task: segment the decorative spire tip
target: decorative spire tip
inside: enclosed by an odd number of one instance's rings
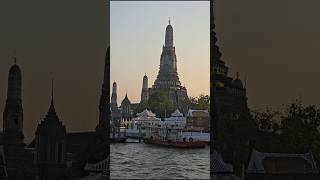
[[[13,50],[13,54],[14,64],[18,63],[17,62],[17,54],[16,56],[17,52],[16,54],[16,49]]]
[[[52,78],[51,81],[51,105],[53,106],[54,92],[54,78]]]

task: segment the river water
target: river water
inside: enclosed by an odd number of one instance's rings
[[[183,149],[169,148],[158,146],[141,143],[119,143],[119,144],[110,144],[110,173],[111,179],[209,179],[210,175],[209,171],[210,158],[210,147],[198,149]]]

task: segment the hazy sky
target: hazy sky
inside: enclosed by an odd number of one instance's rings
[[[58,116],[66,126],[68,131],[93,131],[98,121],[98,107],[102,83],[105,54],[105,50],[107,46],[107,25],[106,8],[104,0],[91,1],[85,0],[56,0],[52,1],[34,0],[9,0],[11,1],[0,1],[0,20],[1,24],[0,33],[0,124],[2,128],[2,115],[5,103],[7,90],[7,81],[9,69],[13,63],[12,54],[14,48],[16,48],[18,59],[18,63],[22,70],[24,121],[24,132],[27,142],[33,138],[35,130],[39,121],[44,118],[49,108],[50,102],[50,78],[55,77],[55,105]]]
[[[209,1],[195,2],[185,1],[187,2],[173,2],[167,1],[161,2],[157,1],[151,2],[142,1],[138,2],[133,2],[111,1],[110,18],[111,27],[110,32],[111,56],[111,84],[115,80],[118,86],[118,106],[121,103],[127,90],[129,99],[133,102],[140,102],[143,75],[146,73],[149,79],[149,88],[153,85],[159,70],[160,61],[160,57],[165,38],[165,30],[168,23],[168,17],[170,17],[174,32],[174,44],[176,49],[178,72],[182,85],[186,86],[189,96],[198,96],[202,93],[209,94],[210,86],[210,28],[210,10]]]
[[[320,13],[319,9],[320,5],[320,1],[316,0],[300,1],[302,0],[226,0],[216,0],[215,14],[216,20],[216,30],[218,34],[218,43],[223,54],[222,58],[230,68],[231,72],[230,74],[234,76],[236,71],[239,71],[241,78],[247,77],[247,92],[249,106],[260,108],[268,106],[279,106],[291,102],[296,98],[301,97],[304,103],[309,104],[320,104],[320,48],[319,44],[320,40],[320,25],[319,21]]]

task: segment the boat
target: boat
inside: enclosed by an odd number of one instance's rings
[[[168,147],[181,148],[202,148],[206,147],[207,143],[203,141],[184,141],[186,142],[180,141],[174,141],[166,140],[168,141],[153,139],[145,139],[144,142],[146,144],[152,144],[164,146]]]
[[[158,121],[158,123],[152,124],[145,126],[146,132],[144,139],[145,144],[153,144],[165,146],[169,147],[184,148],[204,148],[208,144],[209,140],[208,138],[210,137],[209,133],[195,132],[191,132],[185,131],[186,118],[177,110],[170,115],[172,117],[166,118],[162,121]]]
[[[125,127],[120,127],[118,132],[114,132],[110,134],[110,142],[113,143],[125,143],[127,138],[126,139],[126,134]]]
[[[111,143],[125,143],[126,142],[126,138],[124,137],[113,137],[111,138],[110,139]]]
[[[179,138],[180,136],[180,140],[183,140],[183,138],[188,139],[192,138],[195,141],[199,141],[203,142],[208,145],[209,145],[210,141],[210,133],[208,133],[200,131],[195,131],[190,130],[186,131],[183,131],[181,132]]]
[[[126,137],[132,138],[136,138],[138,139],[143,137],[144,135],[145,137],[145,126],[158,124],[160,120],[160,119],[155,117],[157,116],[151,111],[147,109],[146,108],[143,112],[135,114],[137,115],[137,117],[133,118],[131,122],[128,124],[128,128],[126,130]]]

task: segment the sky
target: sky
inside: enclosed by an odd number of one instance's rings
[[[170,18],[174,33],[174,45],[176,49],[178,73],[181,83],[186,86],[189,96],[198,96],[201,94],[209,95],[210,89],[210,7],[209,1],[191,2],[193,1],[178,1],[174,2],[166,1],[156,1],[150,2],[142,1],[136,2],[112,1],[110,5],[110,23],[111,27],[110,32],[111,56],[110,67],[111,87],[114,80],[117,82],[118,90],[118,106],[125,96],[126,91],[131,102],[135,103],[140,101],[143,76],[147,73],[149,88],[153,85],[159,70],[160,58],[165,39],[165,30],[168,23],[168,19]]]
[[[25,142],[30,142],[34,136],[38,122],[44,118],[48,111],[50,105],[51,87],[51,78],[54,78],[55,94],[55,99],[54,99],[56,111],[61,121],[66,125],[67,131],[71,132],[86,131],[93,131],[98,121],[98,116],[99,112],[98,108],[102,82],[105,57],[105,51],[108,43],[107,38],[107,25],[106,6],[104,0],[91,1],[83,0],[57,0],[53,1],[33,0],[9,0],[11,1],[0,1],[0,20],[1,24],[0,33],[0,123],[1,130],[3,121],[2,116],[5,104],[7,91],[7,81],[9,69],[13,63],[13,49],[16,49],[17,61],[22,70],[22,92],[24,115],[24,126]]]
[[[218,35],[218,44],[221,48],[222,58],[230,68],[230,73],[234,78],[236,72],[240,71],[240,78],[247,78],[247,93],[249,106],[253,109],[265,109],[266,107],[283,108],[283,105],[292,102],[297,98],[300,98],[304,104],[314,104],[319,105],[320,101],[320,68],[320,48],[319,44],[320,40],[320,25],[318,21],[320,14],[318,7],[320,7],[320,1],[314,0],[303,1],[299,0],[222,0],[216,0],[215,10],[216,31]]]

